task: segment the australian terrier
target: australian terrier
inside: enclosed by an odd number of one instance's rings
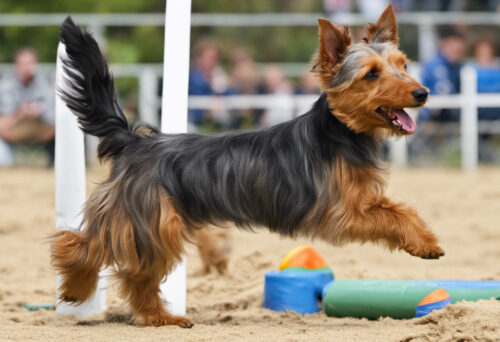
[[[199,230],[210,225],[224,227],[230,225],[245,228],[262,226],[283,236],[320,238],[336,245],[352,241],[380,243],[392,250],[399,249],[421,258],[436,259],[444,254],[435,236],[412,208],[393,202],[383,194],[385,186],[378,153],[383,139],[389,135],[410,135],[417,126],[403,108],[420,107],[426,102],[429,91],[406,73],[407,58],[398,48],[398,32],[394,13],[390,4],[375,24],[366,26],[366,36],[361,42],[353,44],[347,27],[335,26],[325,19],[319,19],[319,50],[313,58],[313,70],[319,81],[323,92],[310,111],[290,121],[258,131],[240,132],[217,135],[182,134],[163,134],[146,125],[130,126],[118,105],[108,66],[92,36],[78,28],[69,17],[62,25],[59,39],[65,44],[68,57],[64,60],[66,83],[59,93],[76,116],[83,131],[100,138],[98,153],[100,160],[109,160],[112,166],[109,177],[91,194],[85,206],[81,232],[59,231],[54,238],[52,260],[54,267],[64,277],[60,288],[61,300],[78,303],[88,300],[95,292],[99,269],[111,266],[120,286],[120,293],[130,304],[135,314],[146,325],[174,325],[192,327],[192,320],[168,314],[159,295],[159,284],[182,257],[185,242],[194,241]],[[211,239],[202,239],[209,245]]]

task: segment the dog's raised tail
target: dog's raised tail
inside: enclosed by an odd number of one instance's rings
[[[98,150],[98,155],[100,159],[118,155],[123,149],[135,136],[117,102],[114,86],[113,79],[109,71],[107,63],[103,57],[97,43],[92,35],[78,27],[68,15],[60,30],[60,41],[65,45],[67,56],[62,58],[64,74],[62,78],[62,84],[57,84],[57,91],[66,104],[78,118],[79,125],[84,132],[101,138]]]

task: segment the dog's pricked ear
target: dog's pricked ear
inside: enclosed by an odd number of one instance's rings
[[[366,26],[366,40],[369,42],[377,42],[379,43],[390,42],[394,44],[399,45],[399,40],[397,24],[395,15],[393,9],[392,4],[389,4],[385,10],[381,15],[376,24],[371,24]]]
[[[347,26],[336,27],[329,21],[325,19],[319,18],[318,21],[320,41],[318,52],[313,58],[312,63],[312,70],[319,79],[321,88],[324,89],[328,88],[333,76],[336,74],[340,65],[351,42],[350,34]]]
[[[336,27],[328,20],[319,17],[318,21],[320,41],[319,52],[322,64],[330,64],[333,66],[339,63],[342,59],[351,41],[350,34],[347,26],[340,27],[340,29]]]

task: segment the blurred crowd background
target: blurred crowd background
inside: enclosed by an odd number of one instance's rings
[[[313,26],[254,26],[250,27],[210,26],[193,26],[191,33],[191,66],[189,78],[189,94],[193,96],[217,96],[223,98],[235,95],[276,95],[275,101],[291,102],[292,96],[320,94],[317,82],[309,71],[308,62],[317,47],[317,28]],[[54,82],[53,71],[58,39],[58,26],[29,26],[12,24],[0,26],[0,166],[25,165],[52,165],[54,160]],[[479,93],[500,93],[500,65],[497,57],[499,29],[497,25],[469,25],[464,21],[449,25],[436,25],[435,54],[423,58],[419,50],[419,32],[414,25],[400,24],[401,48],[415,63],[419,79],[436,95],[456,94],[461,92],[460,70],[465,63],[473,65],[477,72]],[[324,17],[354,14],[360,14],[374,22],[389,2],[385,0],[296,0],[282,1],[248,0],[244,1],[224,0],[192,0],[192,13],[321,13]],[[434,164],[458,165],[460,156],[459,127],[460,109],[424,109],[416,113],[421,128],[408,142],[408,154],[413,165]],[[150,65],[163,63],[163,26],[126,26],[108,27],[97,35],[110,65]],[[222,101],[214,101],[206,108],[193,108],[189,110],[190,131],[209,132],[266,127],[298,115],[291,109],[263,108],[259,106],[235,109],[227,108]],[[1,0],[0,15],[31,13],[164,13],[165,1],[153,0],[107,1],[85,0],[64,3],[57,0]],[[468,13],[500,12],[500,0],[393,0],[393,5],[397,13],[445,12],[458,11]],[[500,120],[500,108],[479,108],[478,119],[485,122],[489,128],[479,132],[479,158],[482,163],[499,164],[500,130],[494,130]],[[119,100],[130,120],[140,120],[140,96],[139,77],[116,77]],[[362,25],[351,27],[355,42],[363,36]],[[150,89],[158,99],[161,95],[161,78]]]

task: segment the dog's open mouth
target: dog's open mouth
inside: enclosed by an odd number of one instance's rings
[[[403,132],[412,134],[416,128],[416,124],[413,120],[405,110],[401,108],[389,109],[382,107],[377,107],[374,111],[386,120],[389,124]]]

